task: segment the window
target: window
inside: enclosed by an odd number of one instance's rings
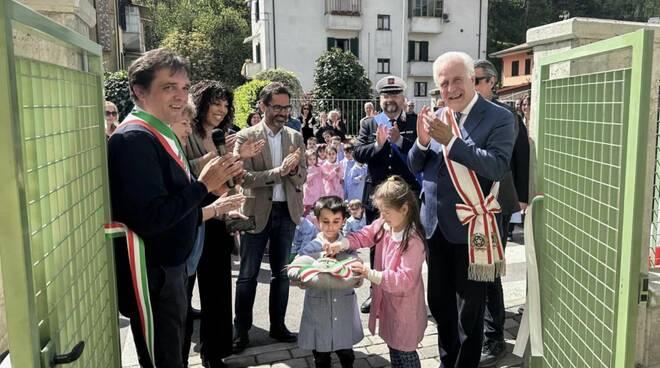
[[[255,51],[255,63],[259,64],[260,62],[261,64],[261,55],[260,44],[256,44]]]
[[[388,15],[378,15],[377,22],[377,29],[380,30],[390,30],[390,16]]]
[[[378,62],[377,69],[377,73],[380,74],[389,74],[390,72],[390,59],[384,59],[380,58],[376,61]]]
[[[139,33],[140,29],[140,16],[138,7],[130,5],[126,5],[126,32],[133,33]]]
[[[412,16],[419,17],[443,17],[443,0],[409,0],[409,9]]]
[[[531,59],[526,59],[525,62],[525,68],[524,75],[530,75],[531,73]]]
[[[512,68],[511,72],[511,76],[514,77],[519,76],[519,61],[517,60],[513,61],[512,60],[511,68]]]
[[[327,38],[327,50],[334,48],[338,48],[344,51],[353,53],[357,57],[359,57],[359,39],[357,38],[346,39],[340,38]]]
[[[409,41],[409,48],[408,61],[428,61],[428,50],[429,42],[425,41]]]
[[[260,19],[260,11],[259,0],[256,0],[255,3],[255,21],[259,21]]]
[[[415,82],[414,85],[414,96],[417,97],[426,97],[427,95],[427,82]]]

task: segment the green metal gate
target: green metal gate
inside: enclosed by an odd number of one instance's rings
[[[104,238],[103,225],[110,219],[103,112],[101,47],[75,32],[66,28],[12,0],[0,0],[0,148],[0,233],[2,237],[0,256],[6,303],[10,354],[13,367],[51,367],[56,356],[68,353],[82,341],[85,345],[81,356],[70,366],[79,367],[120,367],[120,358],[112,247]]]
[[[543,206],[534,219],[539,267],[544,355],[535,365],[547,367],[630,367],[634,366],[637,308],[642,254],[647,257],[648,221],[641,220],[647,215],[644,201],[651,191],[647,169],[647,149],[655,145],[655,137],[648,136],[653,31],[641,30],[636,32],[545,57],[540,59],[541,77],[539,108],[537,191],[543,193]]]

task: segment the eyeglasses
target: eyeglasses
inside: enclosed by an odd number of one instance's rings
[[[281,105],[267,105],[272,108],[274,112],[279,113],[286,112],[288,113],[292,111],[292,106],[290,105],[283,106]]]
[[[488,80],[489,78],[485,76],[481,76],[483,77],[475,77],[475,85],[477,85],[483,80]]]
[[[105,115],[108,116],[117,116],[118,114],[118,112],[116,111],[105,111]]]

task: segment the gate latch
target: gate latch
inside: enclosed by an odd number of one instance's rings
[[[649,279],[647,274],[643,273],[641,275],[640,273],[639,285],[638,304],[640,303],[644,303],[648,301],[649,293]]]

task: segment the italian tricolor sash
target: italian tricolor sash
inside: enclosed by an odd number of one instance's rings
[[[138,110],[133,110],[124,120],[120,125],[133,124],[141,126],[147,129],[150,133],[156,137],[166,151],[171,157],[186,173],[189,179],[191,178],[191,173],[187,159],[178,139],[169,126],[153,116],[144,111]]]
[[[463,203],[455,204],[457,215],[461,223],[468,226],[468,246],[469,258],[468,279],[476,281],[492,281],[505,274],[505,266],[504,253],[495,214],[501,211],[497,198],[499,187],[499,182],[494,182],[489,194],[485,196],[478,182],[476,172],[448,158],[446,147],[443,151],[445,161],[453,184]],[[462,138],[460,129],[453,115],[446,109],[442,119],[452,127],[453,134],[458,138]]]
[[[150,300],[144,246],[142,239],[125,225],[117,222],[104,225],[106,237],[126,237],[127,241],[129,263],[133,287],[137,304],[137,308],[146,345],[152,362],[155,362],[154,357],[154,334],[153,317]]]
[[[154,355],[154,334],[153,315],[150,301],[144,242],[139,236],[125,225],[118,222],[104,225],[106,236],[111,237],[126,237],[131,278],[137,304],[137,308],[144,338],[152,362],[155,362]],[[148,130],[159,142],[168,154],[186,174],[191,181],[191,172],[184,152],[177,138],[169,126],[146,112],[134,109],[124,120],[121,125],[130,124],[140,125]]]

